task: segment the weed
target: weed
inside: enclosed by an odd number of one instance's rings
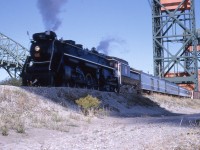
[[[195,120],[196,123],[199,128],[200,126],[200,119]]]
[[[81,119],[80,116],[76,115],[77,114],[70,113],[69,115],[69,119],[70,118],[74,120],[79,121]]]
[[[100,101],[100,100],[95,97],[93,97],[90,95],[85,96],[87,97],[81,98],[75,101],[81,108],[82,111],[85,116],[89,115],[91,113],[95,114],[96,109],[98,108],[101,102]]]
[[[91,122],[91,117],[87,117],[86,122],[90,124]]]
[[[25,133],[25,127],[23,123],[21,122],[19,122],[16,127],[17,134],[18,133]]]
[[[54,112],[53,114],[52,112],[52,119],[51,117],[52,121],[56,122],[60,122],[63,121],[62,115],[61,117],[58,112]]]
[[[102,108],[98,109],[98,115],[101,116],[109,116],[109,112],[111,111],[109,107],[107,107],[103,106]]]
[[[7,125],[3,125],[2,127],[1,125],[1,131],[3,136],[8,136],[8,132],[9,130]]]

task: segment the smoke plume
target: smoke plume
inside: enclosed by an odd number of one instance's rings
[[[120,45],[125,43],[125,41],[120,39],[114,38],[108,38],[106,39],[105,39],[101,41],[100,42],[98,46],[97,45],[97,49],[99,52],[103,52],[104,54],[108,55],[110,46],[113,44],[119,44]]]
[[[60,11],[61,13],[61,7],[68,1],[66,0],[38,0],[37,2],[37,6],[39,10],[41,15],[46,29],[48,30],[52,30],[54,31],[58,29],[62,22],[60,18],[59,17]]]

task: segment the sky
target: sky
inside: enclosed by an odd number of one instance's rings
[[[108,47],[107,55],[118,57],[127,60],[130,66],[136,69],[141,70],[147,73],[153,74],[153,62],[152,29],[152,20],[151,9],[148,0],[96,0],[58,0],[62,3],[61,10],[56,10],[60,15],[52,17],[58,17],[59,22],[59,26],[56,30],[57,38],[70,39],[76,41],[77,44],[82,44],[84,48],[90,49],[93,47],[98,47],[101,41],[107,39],[115,41]],[[38,5],[38,0],[1,0],[0,5],[1,5],[0,16],[1,20],[0,27],[0,32],[18,42],[29,50],[30,44],[30,38],[32,38],[32,34],[39,32],[43,32],[47,29],[47,25],[43,22],[44,17],[42,17],[41,12],[45,14],[44,10],[42,8],[44,5]],[[2,69],[0,69],[0,80],[7,78],[8,74]],[[200,11],[197,9],[196,18],[197,27],[200,28]],[[200,0],[196,0],[196,10],[200,5]],[[27,31],[28,31],[31,37],[27,36]],[[42,1],[49,1],[47,0],[39,0]],[[52,12],[46,12],[50,14]]]

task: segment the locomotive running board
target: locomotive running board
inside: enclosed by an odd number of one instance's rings
[[[103,67],[108,68],[114,70],[116,70],[114,68],[110,67],[97,63],[91,61],[78,57],[65,53],[64,54],[64,55],[74,58],[85,61],[85,62],[89,62],[89,63],[97,65]]]

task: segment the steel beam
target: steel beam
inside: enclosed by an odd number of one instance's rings
[[[165,0],[152,0],[152,17],[153,39],[153,51],[154,75],[163,78],[169,77],[168,75],[172,74],[176,75],[177,73],[184,72],[188,77],[171,77],[168,80],[178,84],[183,83],[189,83],[194,84],[195,89],[193,90],[198,91],[198,61],[200,57],[198,59],[197,47],[198,41],[196,28],[195,19],[195,13],[194,0],[176,0],[176,4],[171,0],[171,6],[169,0],[167,5]]]
[[[0,34],[0,67],[4,69],[8,72],[9,76],[13,78],[19,77],[20,71],[21,73],[22,68],[27,56],[28,56],[28,49],[27,49],[20,44],[8,37],[1,33]]]

